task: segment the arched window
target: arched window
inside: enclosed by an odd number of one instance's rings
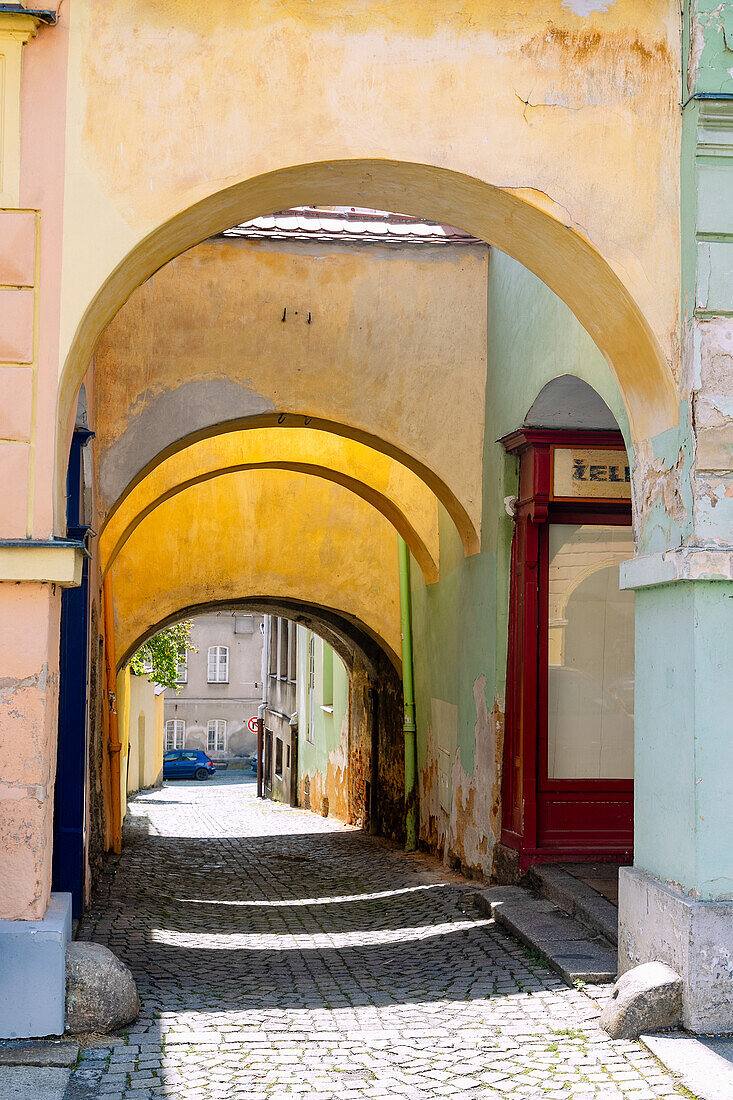
[[[183,748],[185,736],[185,721],[178,719],[166,721],[165,728],[165,751]]]
[[[208,648],[208,676],[207,678],[209,683],[229,683],[229,648],[225,646],[212,646]]]
[[[208,721],[207,734],[207,748],[209,752],[224,751],[226,747],[226,736],[227,724],[226,720],[218,719]]]

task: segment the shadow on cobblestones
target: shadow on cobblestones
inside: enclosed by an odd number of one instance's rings
[[[73,1077],[67,1100],[94,1096],[129,1099],[306,1096],[315,1097],[521,1096],[648,1099],[676,1095],[672,1082],[635,1043],[612,1043],[597,1029],[598,1004],[581,990],[570,990],[468,903],[470,885],[426,858],[412,857],[339,823],[255,799],[251,781],[221,776],[207,785],[181,784],[141,795],[131,803],[122,855],[110,862],[79,936],[105,943],[133,969],[141,995],[142,1016],[127,1036],[87,1053]]]

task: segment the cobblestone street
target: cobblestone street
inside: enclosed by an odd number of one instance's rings
[[[229,773],[207,783],[181,782],[140,794],[130,804],[123,853],[105,875],[94,906],[82,923],[79,937],[108,945],[133,969],[141,995],[142,1014],[131,1032],[85,1048],[67,1097],[202,1099],[300,1096],[309,1098],[440,1097],[652,1098],[680,1096],[667,1072],[638,1043],[609,1041],[597,1027],[599,990],[570,989],[470,905],[471,884],[422,856],[412,857],[329,819],[256,799],[253,780]]]

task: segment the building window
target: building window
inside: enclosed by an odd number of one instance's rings
[[[208,721],[207,734],[207,747],[209,752],[224,751],[226,746],[226,734],[227,724],[225,720],[219,719]]]
[[[275,775],[282,780],[283,772],[283,742],[280,738],[276,738],[275,755]]]
[[[274,617],[268,617],[268,629],[267,633],[268,645],[268,674],[271,676],[277,676],[277,641],[278,619]]]
[[[165,726],[165,751],[183,748],[185,736],[185,721],[176,719],[166,721]]]
[[[333,707],[333,686],[334,664],[334,653],[332,648],[328,644],[324,642],[322,648],[322,707]]]
[[[307,722],[306,740],[313,744],[314,741],[315,724],[314,717],[315,681],[316,653],[316,636],[310,631],[308,637],[307,685],[306,690]]]
[[[278,640],[279,644],[278,651],[278,679],[287,679],[288,667],[288,653],[289,621],[284,619],[278,619],[279,629]]]
[[[208,648],[208,683],[229,683],[229,648],[225,646],[213,646]]]
[[[288,680],[294,683],[296,681],[297,669],[297,624],[288,620],[288,673],[287,671]]]
[[[187,662],[185,658],[178,664],[177,670],[176,683],[185,684],[187,683]]]

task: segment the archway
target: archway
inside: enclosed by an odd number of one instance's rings
[[[179,609],[153,625],[139,643],[182,618],[204,621],[200,617],[230,613],[266,615],[269,631],[274,623],[291,623],[324,641],[338,657],[348,677],[348,695],[343,715],[344,725],[338,750],[332,754],[339,766],[332,769],[330,757],[317,778],[311,774],[313,806],[308,798],[308,784],[304,786],[298,745],[300,737],[292,739],[292,761],[288,750],[287,773],[293,776],[292,796],[284,800],[323,812],[315,800],[317,791],[330,793],[331,806],[344,820],[399,841],[404,837],[404,786],[401,679],[390,655],[363,624],[346,615],[297,600],[259,596],[203,602]],[[129,693],[125,655],[118,663],[118,683],[125,698]],[[137,713],[123,702],[124,720],[130,729],[119,734],[125,745]],[[268,642],[266,631],[264,659],[266,663],[278,646]],[[300,716],[302,737],[307,738],[305,716]],[[187,727],[185,741],[176,748],[190,749]],[[205,652],[190,660],[207,663]],[[281,723],[287,728],[287,717],[276,712]],[[175,696],[170,703],[178,718]],[[288,713],[296,707],[294,695]],[[293,640],[288,631],[288,644]]]
[[[225,474],[258,469],[284,469],[324,478],[342,485],[361,497],[383,514],[407,542],[428,583],[437,579],[439,560],[438,518],[436,498],[424,482],[407,467],[360,443],[313,429],[283,427],[267,429],[250,428],[237,434],[227,432],[192,445],[161,461],[150,473],[130,489],[109,511],[101,526],[100,543],[102,571],[106,574],[129,537],[150,512],[181,491]]]
[[[633,438],[637,442],[654,436],[678,423],[678,400],[671,373],[653,331],[621,280],[587,240],[560,220],[557,209],[536,193],[529,197],[461,173],[429,165],[386,160],[358,159],[299,165],[260,175],[200,200],[152,232],[125,257],[90,302],[72,340],[59,386],[56,473],[56,522],[60,526],[69,418],[73,401],[101,332],[137,286],[182,251],[235,223],[302,203],[338,204],[355,203],[376,208],[398,210],[458,226],[520,261],[566,303],[599,347],[614,372],[628,411]]]

